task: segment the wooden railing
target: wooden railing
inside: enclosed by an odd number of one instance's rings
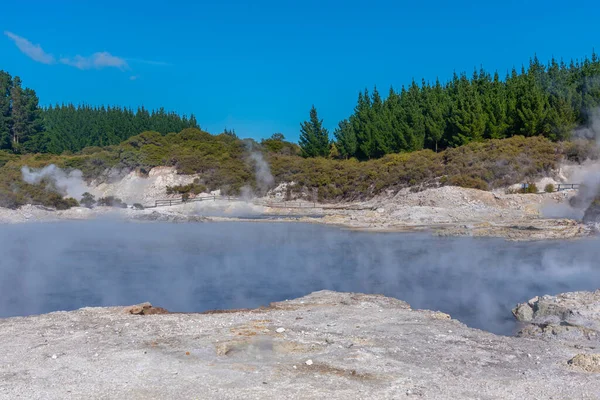
[[[186,200],[183,196],[175,198],[156,200],[153,205],[143,206],[146,208],[154,208],[164,206],[171,206],[180,205],[186,203],[208,201],[243,201],[243,199],[239,197],[225,196],[207,196],[188,198]],[[262,201],[253,203],[255,204],[267,207],[278,208],[322,208],[317,206],[316,202],[300,201]]]
[[[557,191],[573,189],[579,189],[580,185],[581,184],[557,184]]]
[[[219,200],[230,201],[236,201],[240,200],[240,198],[228,196],[215,196],[206,196],[189,198],[185,199],[184,196],[179,197],[170,199],[155,200],[154,205],[146,206],[144,208],[153,208],[161,206],[171,206],[178,205],[186,203],[206,201],[215,201]]]

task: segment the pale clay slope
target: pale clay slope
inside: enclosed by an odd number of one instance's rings
[[[277,303],[266,309],[209,314],[130,315],[125,308],[86,308],[76,311],[0,320],[0,399],[184,399],[398,399],[403,398],[444,399],[597,399],[600,394],[600,375],[586,370],[595,360],[589,349],[577,349],[564,342],[504,337],[469,328],[443,313],[411,310],[405,302],[381,296],[320,291],[299,299]]]

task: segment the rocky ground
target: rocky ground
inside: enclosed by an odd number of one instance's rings
[[[503,337],[470,328],[440,312],[411,309],[405,302],[381,296],[322,291],[295,300],[280,302],[258,310],[237,310],[200,314],[170,314],[150,306],[103,308],[86,308],[76,311],[0,320],[0,398],[53,399],[163,399],[167,398],[256,399],[397,399],[404,398],[449,399],[597,399],[600,395],[598,341],[589,339],[585,347],[575,347],[562,340]]]
[[[36,206],[25,206],[17,210],[0,209],[0,223],[36,222],[101,218],[120,218],[144,221],[193,222],[208,221],[237,220],[241,219],[258,221],[273,220],[285,222],[294,221],[334,225],[352,229],[383,231],[428,231],[439,235],[504,237],[513,240],[531,240],[576,238],[592,234],[592,228],[579,222],[583,211],[569,209],[568,199],[574,195],[574,191],[545,194],[506,194],[454,187],[443,187],[415,193],[407,192],[358,203],[322,204],[297,201],[284,203],[271,198],[231,201],[224,200],[197,202],[168,207],[160,207],[140,210],[99,207],[92,209],[80,207],[62,211],[56,211]],[[545,210],[557,210],[572,218],[545,218]]]
[[[513,310],[513,315],[524,325],[519,332],[519,336],[564,341],[579,349],[600,347],[600,289],[595,292],[581,292],[565,293],[555,296],[547,296],[535,297],[524,303],[517,305]],[[600,359],[595,365],[595,372],[600,372]]]

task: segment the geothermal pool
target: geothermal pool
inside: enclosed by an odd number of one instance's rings
[[[275,301],[299,297],[314,291],[324,289],[370,293],[380,293],[407,301],[414,307],[444,311],[470,326],[502,334],[512,334],[515,326],[510,310],[517,303],[538,295],[578,290],[596,290],[600,285],[600,241],[596,239],[526,243],[515,243],[497,239],[455,238],[439,238],[424,234],[352,232],[324,226],[295,223],[249,222],[230,222],[186,224],[134,223],[110,221],[73,222],[2,225],[0,232],[0,317],[26,315],[91,306],[127,305],[147,301],[173,311],[197,312],[213,309],[257,307]]]

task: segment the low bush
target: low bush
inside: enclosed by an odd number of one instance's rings
[[[550,193],[555,192],[555,185],[550,183],[545,186],[544,190],[546,193]]]
[[[120,208],[126,208],[127,204],[125,203],[120,199],[113,196],[108,196],[106,197],[100,198],[97,203],[100,206],[104,206]]]
[[[187,185],[167,186],[166,188],[166,192],[168,195],[179,194],[184,195],[188,195],[192,194],[196,195],[207,191],[207,187],[205,185],[195,182]]]
[[[84,207],[91,208],[96,204],[95,196],[94,196],[88,192],[84,192],[86,193],[83,193],[82,198],[80,202],[80,204],[84,206]]]
[[[523,194],[534,194],[538,193],[538,189],[535,183],[530,183],[524,185],[519,192]]]

